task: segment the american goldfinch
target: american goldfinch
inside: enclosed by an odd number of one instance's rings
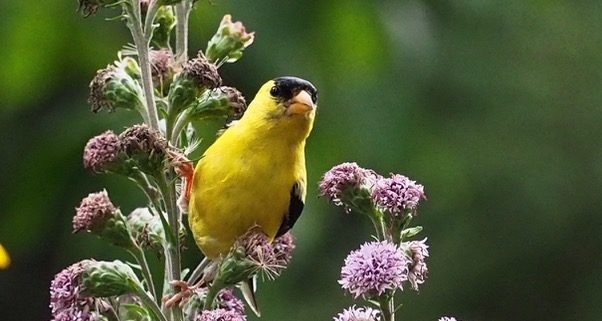
[[[271,240],[285,233],[293,226],[303,210],[306,190],[305,143],[312,129],[316,112],[317,90],[310,82],[296,77],[281,77],[269,81],[261,87],[242,118],[223,133],[206,151],[194,170],[189,199],[189,224],[196,243],[208,259],[214,259],[228,252],[236,240],[254,226],[258,226]]]

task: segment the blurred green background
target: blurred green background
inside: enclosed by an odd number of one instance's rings
[[[353,161],[382,173],[403,173],[425,185],[429,200],[422,205],[417,223],[423,225],[430,245],[429,278],[418,293],[404,292],[399,320],[434,320],[443,315],[454,315],[463,320],[600,320],[602,295],[602,215],[602,145],[602,1],[474,1],[392,1],[213,1],[199,1],[191,21],[191,53],[204,47],[225,12],[256,32],[256,40],[238,63],[220,68],[225,83],[239,88],[250,100],[262,82],[279,75],[296,75],[310,80],[320,89],[320,107],[315,128],[307,146],[309,189],[306,211],[295,227],[297,247],[291,267],[275,282],[261,285],[259,296],[265,320],[327,320],[354,302],[337,285],[341,265],[347,253],[369,239],[370,223],[362,217],[347,214],[318,198],[316,184],[323,172],[342,161]],[[92,175],[81,167],[81,153],[86,140],[108,128],[118,131],[139,119],[129,112],[92,114],[86,102],[89,82],[97,70],[111,62],[130,36],[122,23],[104,21],[110,11],[85,19],[75,13],[76,1],[0,1],[0,165],[0,242],[10,251],[13,262],[9,269],[0,271],[0,311],[2,320],[49,320],[48,287],[53,275],[67,265],[84,258],[109,259],[126,255],[92,236],[71,234],[71,218],[81,198],[106,186],[114,202],[127,212],[143,203],[143,195],[124,178]],[[186,265],[195,265],[201,254],[192,245],[184,252]]]

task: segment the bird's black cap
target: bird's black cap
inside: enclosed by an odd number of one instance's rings
[[[313,84],[306,80],[299,78],[290,76],[286,76],[273,79],[275,85],[271,88],[270,93],[272,96],[282,100],[288,100],[292,98],[298,94],[302,90],[307,91],[311,95],[313,103],[317,103],[317,90]]]

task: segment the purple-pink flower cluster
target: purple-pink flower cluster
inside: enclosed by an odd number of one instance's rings
[[[380,313],[378,310],[367,307],[363,307],[357,308],[353,306],[347,309],[346,309],[341,313],[337,316],[333,318],[333,321],[380,321]]]
[[[364,244],[357,250],[351,252],[347,257],[341,272],[341,280],[339,280],[340,285],[356,298],[363,296],[367,298],[373,297],[381,295],[388,290],[394,290],[402,287],[403,282],[408,280],[409,266],[411,262],[404,252],[394,244],[386,241],[376,241]]]
[[[347,189],[359,189],[361,185],[366,185],[368,189],[375,181],[378,177],[376,173],[370,170],[359,167],[355,162],[347,162],[335,166],[324,174],[323,178],[319,184],[320,194],[329,198],[336,206],[345,206],[346,210],[349,211],[349,207],[345,203],[344,194]]]
[[[412,261],[409,271],[408,279],[411,285],[414,290],[418,291],[418,285],[423,284],[427,275],[428,269],[425,260],[429,255],[428,249],[428,245],[426,245],[426,238],[420,241],[412,241],[407,243],[408,248]]]
[[[411,180],[405,176],[397,174],[391,174],[390,178],[382,178],[378,179],[372,191],[372,200],[374,204],[379,210],[388,212],[395,215],[403,215],[407,210],[414,211],[421,199],[425,199],[425,195],[423,186]]]
[[[121,142],[118,136],[112,131],[109,130],[89,140],[84,149],[83,160],[84,167],[98,173],[104,172],[105,171],[118,161],[121,150]]]
[[[80,205],[76,210],[76,214],[73,218],[73,229],[75,233],[83,230],[93,230],[100,225],[110,217],[114,215],[117,210],[110,200],[106,190],[104,190],[99,192],[90,194],[81,201]]]
[[[237,312],[238,311],[224,309],[222,308],[218,308],[213,310],[205,310],[201,313],[197,315],[195,321],[246,321],[246,316]]]
[[[81,293],[81,275],[83,272],[86,261],[81,261],[66,268],[57,274],[55,276],[51,283],[50,290],[50,306],[53,320],[60,321],[94,321],[98,319],[98,315],[93,310],[94,298],[83,296]]]

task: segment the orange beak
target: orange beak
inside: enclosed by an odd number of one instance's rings
[[[313,101],[311,95],[307,91],[303,90],[290,100],[290,104],[288,108],[286,113],[290,115],[293,114],[299,114],[297,115],[305,114],[315,109],[317,105]]]

